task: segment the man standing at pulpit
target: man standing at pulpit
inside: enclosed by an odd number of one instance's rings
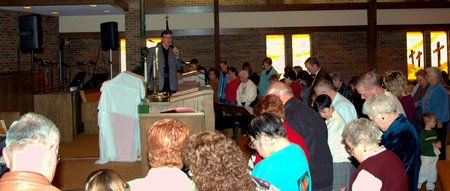
[[[174,92],[178,91],[177,70],[181,69],[182,65],[183,65],[181,61],[178,48],[172,45],[172,31],[166,30],[161,33],[161,42],[154,47],[150,48],[149,53],[147,57],[148,71],[150,91],[154,91],[154,87],[153,79],[155,74],[157,75],[158,83],[158,91],[163,92]],[[158,62],[156,71],[153,71],[153,63]]]

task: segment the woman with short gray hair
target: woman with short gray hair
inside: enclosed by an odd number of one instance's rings
[[[373,190],[381,190],[404,191],[408,190],[408,181],[406,173],[402,163],[396,155],[379,144],[381,132],[372,122],[364,118],[360,118],[349,123],[344,129],[342,135],[344,141],[350,154],[356,158],[361,163],[355,171],[350,180],[349,190],[354,191],[367,190],[367,188],[371,188]]]
[[[363,106],[363,110],[369,117],[384,133],[381,137],[381,144],[387,149],[395,153],[401,160],[406,170],[408,176],[409,190],[417,190],[419,167],[420,169],[419,159],[420,161],[418,134],[414,127],[407,119],[405,115],[397,113],[396,105],[392,99],[388,96],[383,94],[375,94],[366,101]]]

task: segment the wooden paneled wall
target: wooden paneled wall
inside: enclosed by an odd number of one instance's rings
[[[0,74],[0,112],[8,112],[17,111],[22,114],[28,112],[33,111],[33,88],[34,90],[33,76],[31,73],[27,74],[23,74],[17,75],[19,74]]]

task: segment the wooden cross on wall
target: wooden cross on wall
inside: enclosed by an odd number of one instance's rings
[[[445,48],[443,47],[445,46],[441,46],[439,40],[436,44],[437,46],[435,50],[433,50],[433,53],[437,53],[437,59],[438,67],[440,67],[441,57],[441,49]]]
[[[420,67],[421,63],[421,58],[420,60],[422,53],[421,51],[418,51],[416,58],[418,61],[418,67]]]
[[[409,56],[410,59],[411,57],[411,61],[414,66],[414,58],[415,60],[414,56],[415,52],[414,50],[409,51],[411,52]],[[420,67],[420,66],[419,65],[419,67]]]

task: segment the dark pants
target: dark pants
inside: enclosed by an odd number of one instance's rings
[[[441,128],[435,128],[436,132],[441,143],[441,148],[440,150],[441,152],[439,156],[439,160],[445,160],[446,158],[446,141],[447,131],[448,121],[443,123],[443,127]]]

